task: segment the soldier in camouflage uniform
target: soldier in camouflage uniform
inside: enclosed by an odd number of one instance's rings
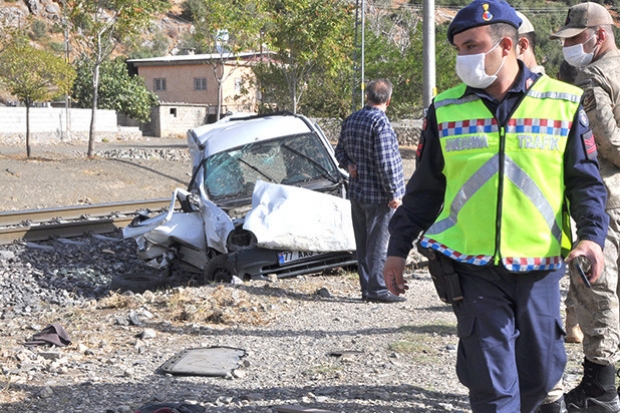
[[[563,52],[567,62],[581,69],[574,83],[584,89],[583,104],[590,122],[598,150],[600,172],[608,192],[607,211],[610,217],[609,229],[604,248],[605,260],[605,269],[599,280],[589,289],[580,281],[578,275],[571,273],[571,287],[574,291],[577,317],[584,335],[583,346],[584,356],[584,376],[580,384],[565,396],[568,412],[620,412],[620,403],[615,386],[615,363],[618,358],[619,333],[618,270],[620,237],[620,53],[616,46],[613,31],[613,19],[605,7],[592,1],[575,5],[569,9],[565,26],[550,37],[564,39]]]

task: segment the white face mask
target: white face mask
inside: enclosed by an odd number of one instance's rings
[[[594,34],[582,44],[578,44],[571,46],[567,46],[563,47],[563,54],[566,61],[570,64],[574,66],[579,68],[583,68],[590,64],[593,58],[594,54],[594,50],[590,53],[585,53],[583,48],[584,44],[590,41],[597,34]]]
[[[456,60],[456,72],[460,79],[466,84],[471,87],[484,89],[491,85],[497,78],[497,74],[501,69],[505,61],[505,55],[502,59],[501,65],[493,75],[487,75],[485,68],[485,59],[486,55],[495,49],[502,40],[485,53],[474,54],[470,55],[457,55]]]

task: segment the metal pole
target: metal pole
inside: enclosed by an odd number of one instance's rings
[[[358,53],[359,21],[359,6],[360,0],[356,0],[355,16],[354,35],[353,61],[352,85],[351,106],[351,112],[356,111],[357,90],[357,83],[358,63],[357,65],[358,57]]]
[[[69,30],[68,21],[66,15],[67,12],[66,7],[66,1],[63,0],[62,4],[63,8],[64,39],[65,43],[65,60],[68,65],[69,63]],[[68,141],[70,138],[70,117],[69,110],[70,102],[69,92],[65,96],[65,119],[64,138]]]
[[[64,135],[65,139],[69,140],[69,92],[65,96],[65,131]],[[67,64],[69,64],[69,45],[68,30],[68,26],[65,19],[65,59]]]
[[[424,52],[423,69],[423,105],[426,110],[431,103],[433,98],[436,94],[436,77],[435,54],[435,4],[434,0],[424,0],[423,15],[423,48]]]
[[[365,88],[366,84],[365,79],[365,72],[364,68],[365,62],[365,0],[362,0],[361,13],[361,107],[363,108],[365,104]]]

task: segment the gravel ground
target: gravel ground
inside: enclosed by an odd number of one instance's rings
[[[110,285],[115,276],[126,275],[156,279],[164,276],[135,258],[135,244],[118,233],[76,239],[57,239],[35,244],[18,243],[0,247],[0,332],[4,336],[0,352],[0,411],[10,413],[94,412],[129,413],[148,403],[181,402],[200,405],[210,412],[278,412],[277,406],[287,405],[341,412],[470,412],[464,386],[459,384],[454,371],[457,341],[454,318],[450,308],[436,298],[428,272],[416,268],[414,255],[406,275],[411,287],[406,303],[376,304],[360,302],[357,275],[341,270],[326,274],[222,286],[197,286],[191,274],[175,270],[166,280],[167,287],[138,294],[113,292]],[[169,196],[175,186],[185,187],[190,167],[183,141],[153,139],[97,145],[98,159],[86,160],[80,144],[33,148],[33,160],[25,160],[20,148],[1,148],[1,210],[38,208]],[[225,377],[179,376],[160,372],[163,363],[182,350],[217,346],[244,349],[247,355]],[[53,322],[62,324],[72,340],[68,347],[25,347],[24,342]],[[570,361],[565,378],[570,387],[579,379],[581,358],[579,345],[567,345]],[[412,150],[403,150],[407,171],[411,171]]]

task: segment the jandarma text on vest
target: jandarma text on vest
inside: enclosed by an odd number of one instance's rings
[[[475,136],[459,138],[452,138],[446,139],[445,146],[446,153],[447,152],[474,149],[488,148],[488,142],[486,136],[482,135],[483,136]]]

